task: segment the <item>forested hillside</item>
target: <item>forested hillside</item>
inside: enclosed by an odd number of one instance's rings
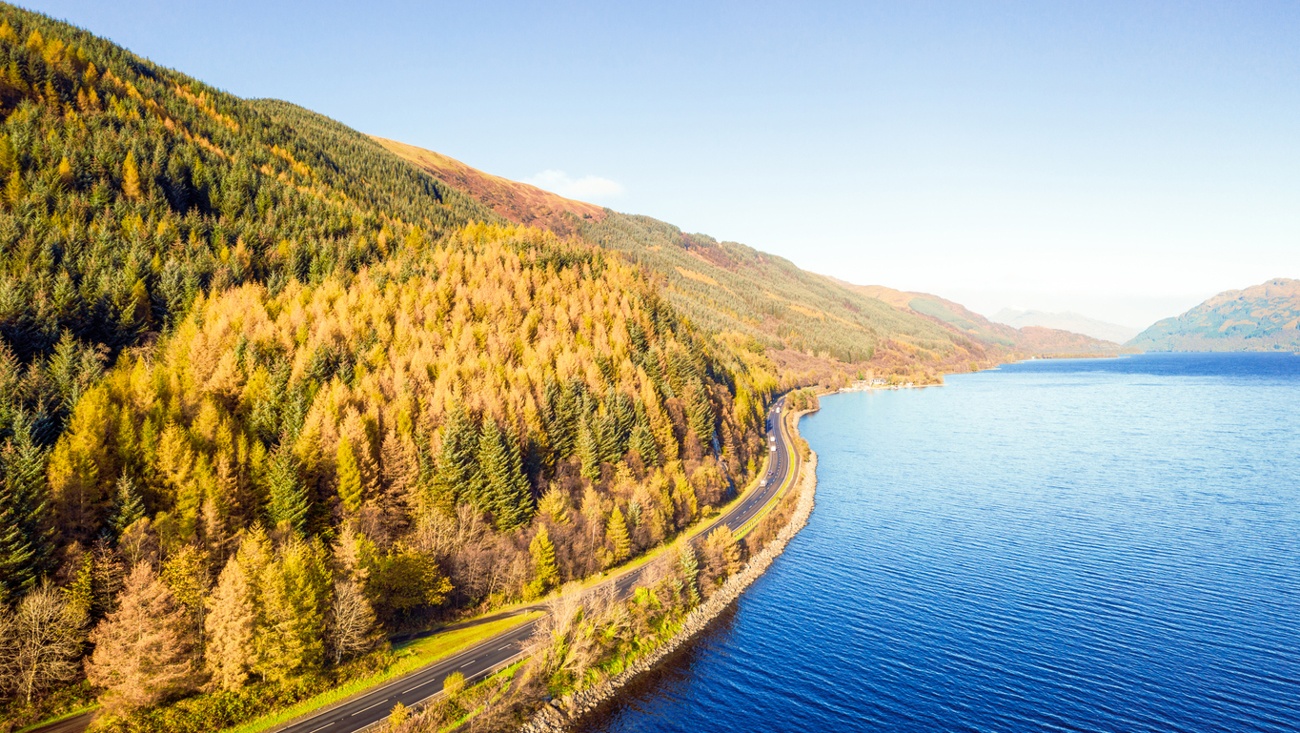
[[[1261,351],[1284,350],[1300,352],[1300,280],[1279,278],[1252,287],[1220,293],[1179,316],[1161,320],[1134,338],[1128,345],[1150,351]]]
[[[762,344],[785,373],[813,381],[838,373],[867,373],[903,381],[936,382],[943,373],[990,366],[1002,360],[1038,354],[1115,352],[1118,345],[1058,330],[1037,328],[1021,330],[995,323],[959,305],[934,296],[851,284],[802,270],[789,261],[734,242],[721,242],[705,235],[689,234],[663,221],[601,209],[479,171],[443,155],[398,142],[376,138],[381,145],[437,178],[469,191],[484,204],[511,221],[530,222],[563,233],[577,232],[582,238],[605,249],[621,252],[661,278],[668,299],[695,323],[711,333],[740,335]]]
[[[418,171],[361,134],[287,103],[236,99],[61,23],[5,5],[0,14],[0,425],[0,686],[7,701],[1,728],[95,696],[105,705],[99,728],[203,731],[300,697],[385,661],[387,634],[543,593],[667,540],[757,471],[764,409],[779,386],[778,372],[760,344],[739,334],[717,335],[689,323],[637,264],[584,242],[512,225],[470,196]]]

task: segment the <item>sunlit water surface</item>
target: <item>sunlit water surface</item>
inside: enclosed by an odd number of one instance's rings
[[[708,633],[587,725],[589,731],[1225,731],[1300,731],[1300,356],[1274,355],[1156,355],[1110,360],[1032,362],[950,379],[944,388],[825,397],[821,412],[802,421],[802,431],[820,457],[817,509],[782,557]]]

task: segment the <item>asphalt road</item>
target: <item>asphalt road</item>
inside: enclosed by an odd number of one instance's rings
[[[278,728],[276,733],[356,733],[387,718],[392,708],[399,702],[409,707],[441,693],[444,678],[455,672],[461,672],[468,682],[481,679],[522,657],[538,620],[534,619],[447,658]],[[778,401],[767,419],[769,454],[768,472],[764,481],[740,502],[711,523],[695,537],[700,538],[724,523],[733,530],[740,528],[760,513],[786,482],[793,479],[791,460],[795,460],[795,451],[789,449],[789,442],[780,413],[782,401]],[[591,588],[588,593],[612,584],[618,597],[626,596],[636,585],[646,567],[643,565],[617,574]],[[81,733],[89,724],[92,715],[88,714],[39,729],[38,733]],[[531,606],[510,612],[515,615],[537,610],[545,610],[545,606]],[[499,614],[473,623],[485,623],[511,614]]]

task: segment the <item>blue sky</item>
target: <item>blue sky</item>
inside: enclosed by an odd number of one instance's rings
[[[935,292],[990,314],[1003,307],[1071,310],[1140,328],[1218,291],[1300,273],[1300,3],[1231,2],[555,3],[494,3],[99,2],[43,0],[27,6],[69,20],[154,60],[244,97],[278,97],[317,110],[362,131],[431,148],[492,172],[786,256],[801,266],[852,281]]]

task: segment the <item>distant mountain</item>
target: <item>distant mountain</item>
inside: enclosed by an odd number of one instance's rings
[[[1016,353],[1043,355],[1116,353],[1120,347],[1117,343],[1069,331],[1037,326],[1018,328],[995,322],[959,304],[931,294],[900,291],[882,286],[849,286],[857,291],[903,309],[929,318],[982,342],[996,344]]]
[[[1144,331],[1128,344],[1147,351],[1249,351],[1300,350],[1300,280],[1280,278],[1241,290],[1234,290],[1221,293],[1177,317],[1161,320]]]
[[[1004,308],[992,317],[991,320],[1020,328],[1028,326],[1042,327],[1073,332],[1116,343],[1123,343],[1133,338],[1139,333],[1138,329],[1102,321],[1072,312],[1048,312],[1033,310],[1022,311]]]

